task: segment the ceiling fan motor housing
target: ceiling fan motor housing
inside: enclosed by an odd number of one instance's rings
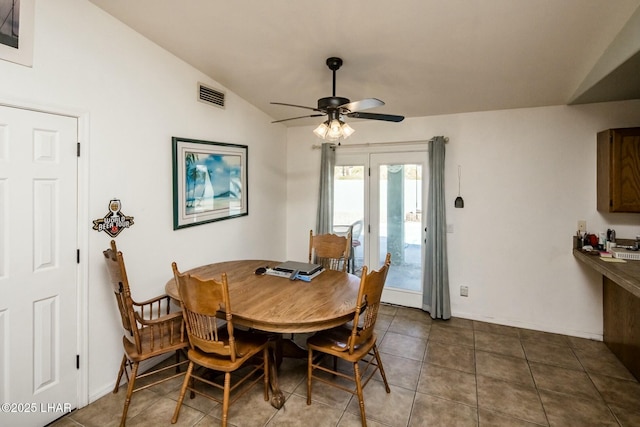
[[[341,97],[337,97],[327,97],[318,99],[318,109],[324,111],[333,108],[337,108],[342,105],[347,104],[351,101],[346,98]]]

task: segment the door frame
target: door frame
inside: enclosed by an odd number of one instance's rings
[[[340,159],[340,154],[336,154],[336,166],[343,164],[349,163],[349,158],[354,159],[364,159],[365,168],[371,168],[371,155],[380,154],[388,154],[414,152],[424,153],[426,157],[424,163],[423,180],[428,179],[424,174],[428,165],[428,140],[420,141],[385,143],[348,144],[336,146],[336,150],[340,152],[344,152],[344,158]],[[365,263],[371,259],[371,250],[378,247],[379,242],[373,243],[371,236],[370,227],[372,216],[371,211],[371,195],[372,187],[370,183],[370,173],[367,173],[368,177],[365,181],[364,196],[365,207],[364,218],[365,226],[363,232],[367,233],[366,242],[368,254],[365,258]],[[423,230],[426,225],[426,209],[428,186],[428,182],[423,184],[423,206],[425,206],[421,229]],[[409,307],[422,308],[422,297],[420,300],[406,305]],[[424,256],[426,232],[423,232],[422,245],[423,257],[422,262],[424,266]],[[406,290],[406,291],[399,290],[394,292],[417,295],[419,292]],[[401,298],[403,302],[413,300],[410,296],[408,300]],[[385,289],[383,292],[383,297],[389,292]],[[423,294],[424,289],[419,293]],[[424,268],[422,272],[424,278]]]
[[[0,97],[0,105],[6,107],[75,118],[77,122],[77,142],[81,144],[81,154],[77,159],[77,222],[76,226],[77,234],[77,245],[80,252],[80,261],[77,265],[76,278],[77,311],[76,316],[76,339],[77,353],[80,357],[80,366],[78,371],[77,408],[81,408],[89,404],[89,391],[88,380],[89,376],[88,349],[88,308],[89,258],[88,254],[89,242],[89,228],[80,226],[83,224],[90,224],[88,203],[89,199],[89,133],[90,116],[89,112],[57,107],[52,107],[39,104],[13,100]]]

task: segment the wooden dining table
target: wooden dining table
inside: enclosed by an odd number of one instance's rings
[[[282,333],[306,333],[329,329],[343,324],[353,319],[360,282],[360,278],[351,274],[327,269],[308,282],[265,274],[260,276],[254,272],[261,267],[275,268],[281,261],[257,260],[238,260],[203,265],[183,272],[206,280],[213,279],[220,280],[222,273],[227,273],[232,316],[234,324],[261,331],[274,333],[274,360],[280,361],[284,348],[293,349],[297,348],[291,341],[282,339]],[[284,396],[279,388],[277,378],[277,364],[272,362],[271,383],[273,394],[272,405],[279,409],[284,402]],[[165,285],[166,294],[179,302],[180,296],[175,281],[172,277]]]

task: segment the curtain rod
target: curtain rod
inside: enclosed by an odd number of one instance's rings
[[[434,137],[428,140],[409,141],[393,142],[371,143],[349,144],[345,145],[333,144],[333,148],[347,148],[351,147],[356,148],[376,146],[375,147],[391,146],[410,145],[414,145],[428,142],[432,141],[436,138]],[[312,149],[321,149],[323,145],[312,144]],[[445,143],[449,143],[449,137],[444,137]]]

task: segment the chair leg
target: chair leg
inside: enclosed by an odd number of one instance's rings
[[[311,348],[309,348],[308,351],[308,363],[307,384],[307,405],[311,405],[312,374],[313,370],[313,352]]]
[[[383,379],[385,386],[386,392],[390,394],[390,388],[388,384],[384,369],[382,363],[381,358],[376,345],[374,344],[373,348],[375,357],[377,362],[379,371]]]
[[[189,383],[192,372],[194,365],[194,363],[190,361],[187,370],[180,393],[179,398],[171,421],[172,425],[176,423],[179,416],[179,414]]]
[[[196,395],[195,390],[194,392],[195,386],[195,380],[193,376],[192,376],[190,380],[190,388],[191,386],[190,395],[190,399],[194,399]],[[195,365],[194,368],[195,370]]]
[[[139,367],[139,362],[134,362],[133,365],[128,384],[127,393],[125,400],[123,412],[120,425],[122,427],[126,426],[125,425],[128,409],[130,404],[138,369]]]
[[[269,347],[270,346],[266,345],[263,351],[263,358],[264,388],[264,400],[267,401],[269,400],[270,376],[269,373],[270,366],[269,365]]]
[[[227,427],[229,406],[230,388],[231,376],[230,372],[225,372],[224,379],[223,403],[222,412],[222,427]]]
[[[119,388],[120,382],[124,373],[126,362],[126,355],[123,355],[122,361],[120,366],[119,371],[116,382],[113,392],[115,394],[118,392]]]
[[[366,419],[364,402],[363,391],[361,380],[361,375],[359,367],[358,362],[354,362],[354,377],[356,384],[357,397],[358,397],[361,416],[362,427],[366,427]]]

